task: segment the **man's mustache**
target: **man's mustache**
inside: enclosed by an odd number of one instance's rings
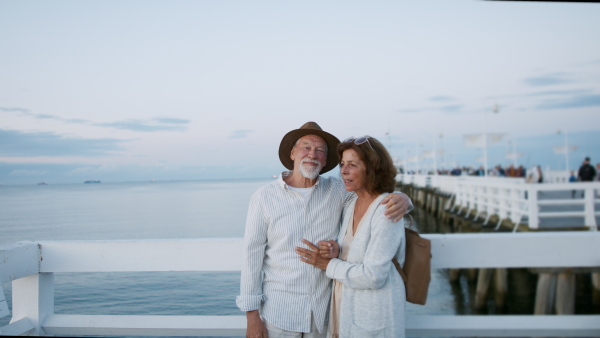
[[[316,159],[312,159],[304,158],[301,162],[302,164],[306,163],[310,163],[315,164],[319,166],[321,166],[322,165],[320,161]]]

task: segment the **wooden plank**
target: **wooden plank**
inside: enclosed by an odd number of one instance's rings
[[[7,302],[5,298],[4,292],[2,286],[1,282],[0,285],[0,318],[10,315],[10,313]]]
[[[548,218],[552,217],[556,218],[567,217],[584,217],[586,212],[582,211],[562,211],[560,212],[540,212],[538,213],[538,217],[543,217]]]
[[[40,272],[39,271],[39,248],[36,242],[25,241],[9,245],[4,245],[0,247],[0,284],[8,282]]]
[[[535,274],[546,273],[557,274],[567,272],[575,274],[600,273],[600,265],[599,267],[579,268],[564,267],[562,268],[530,268],[528,269],[530,273]]]
[[[235,239],[198,239],[176,240],[136,240],[102,241],[66,241],[56,242],[44,241],[40,242],[42,261],[40,265],[40,272],[111,272],[126,271],[130,272],[149,271],[237,271],[241,269],[243,256],[242,249],[242,238]]]
[[[32,275],[13,281],[12,286],[12,311],[13,313],[12,320],[15,321],[26,318],[32,323],[33,327],[32,335],[44,335],[45,333],[41,330],[41,326],[43,319],[54,313],[54,276],[51,272]]]
[[[0,335],[5,336],[17,336],[28,335],[34,329],[34,325],[28,318],[23,318],[19,320],[9,324],[3,327],[0,327]]]
[[[600,337],[600,315],[556,316],[552,315],[544,316],[512,315],[466,316],[448,316],[421,315],[417,316],[406,316],[406,336],[431,337],[530,337],[534,336],[553,337]]]
[[[243,257],[242,239],[232,239],[160,240],[126,241],[114,241],[40,242],[42,255],[40,271],[45,272],[172,271],[240,271]],[[600,247],[600,232],[577,232],[511,233],[424,234],[423,237],[430,239],[432,246],[432,268],[474,268],[527,267],[600,267],[600,256],[590,254]]]
[[[600,337],[600,315],[554,316],[501,315],[483,316],[463,316],[407,315],[406,320],[406,335],[424,337],[484,337],[504,336],[509,337],[537,336],[554,337],[568,336],[573,337]],[[43,326],[44,331],[49,334],[63,336],[69,335],[136,336],[245,336],[246,316],[154,316],[54,315],[47,318]]]
[[[600,266],[600,255],[594,255],[600,245],[600,232],[591,231],[579,232],[572,231],[570,232],[501,233],[432,234],[423,234],[422,236],[431,240],[432,250],[432,269],[447,268],[487,268],[546,267],[595,267]]]
[[[47,334],[60,336],[73,335],[77,336],[90,335],[113,336],[230,336],[245,336],[246,326],[246,316],[125,316],[103,315],[54,315],[47,318],[43,325],[43,329]]]
[[[567,199],[569,200],[563,199],[559,199],[561,200],[540,200],[538,201],[538,205],[561,205],[559,206],[568,205],[579,205],[583,206],[584,204],[584,200],[582,199]]]

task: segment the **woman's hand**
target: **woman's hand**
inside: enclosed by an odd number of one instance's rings
[[[300,260],[306,263],[314,266],[322,270],[326,270],[328,264],[331,259],[329,258],[323,258],[319,253],[319,248],[310,242],[302,238],[302,242],[306,244],[310,249],[306,249],[299,247],[295,247],[296,253],[300,255]]]
[[[334,240],[330,240],[326,241],[320,241],[318,242],[319,248],[319,255],[323,258],[327,259],[338,258],[340,253],[340,251],[339,244]]]

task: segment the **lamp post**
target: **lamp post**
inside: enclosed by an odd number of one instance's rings
[[[439,134],[440,140],[440,145],[441,151],[440,151],[442,166],[445,166],[444,155],[443,138],[443,133],[441,133]],[[443,171],[446,168],[442,168]]]
[[[507,143],[508,149],[508,151],[507,152],[512,160],[513,160],[513,163],[514,167],[517,167],[517,160],[520,155],[516,153],[516,140],[514,139],[510,140],[509,139]]]
[[[433,162],[434,170],[434,175],[437,175],[437,149],[436,138],[434,134],[433,143],[433,156],[434,164]]]
[[[565,138],[565,144],[564,149],[565,153],[566,169],[567,173],[570,173],[569,164],[569,147],[568,134],[565,130],[564,134]],[[558,129],[557,132],[558,136],[559,135],[562,133],[560,129]]]
[[[487,145],[488,141],[487,124],[487,111],[485,115],[484,113],[484,128],[483,139],[484,145],[483,143],[484,149],[484,177],[488,177],[488,158]],[[492,111],[495,115],[499,112],[500,108],[498,104],[496,104],[492,107]]]

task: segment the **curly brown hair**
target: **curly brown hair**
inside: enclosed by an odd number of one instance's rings
[[[392,193],[396,186],[396,182],[395,178],[397,174],[397,170],[390,155],[381,142],[374,138],[366,135],[368,141],[359,145],[355,144],[355,139],[345,142],[340,143],[337,148],[338,155],[341,163],[343,151],[350,149],[354,149],[357,153],[362,161],[366,164],[366,174],[365,187],[368,192],[372,194],[380,194],[386,192]]]

